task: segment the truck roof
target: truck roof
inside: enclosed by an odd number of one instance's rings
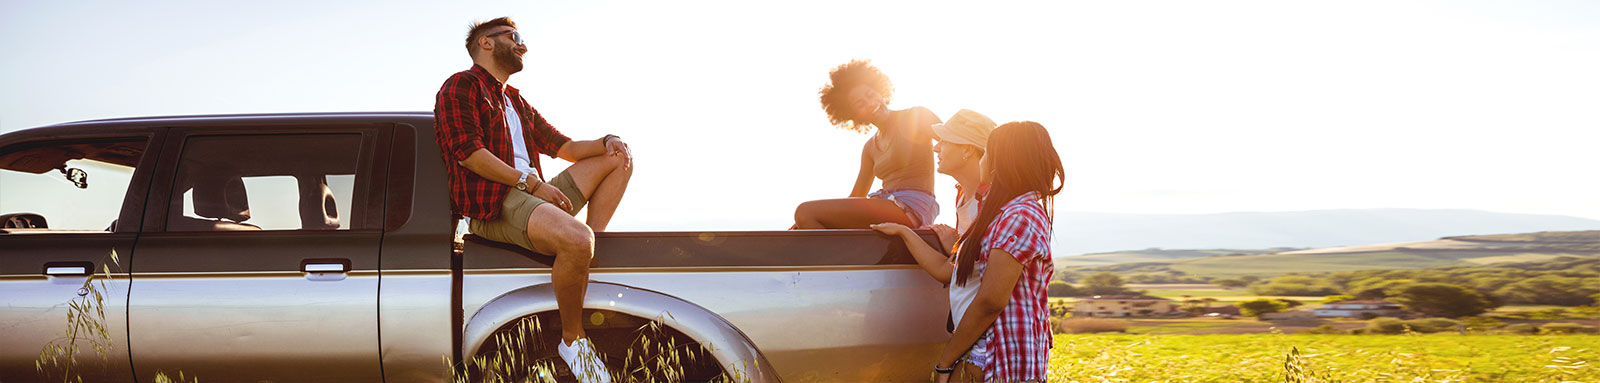
[[[270,125],[288,123],[300,124],[321,122],[335,123],[390,122],[431,123],[433,119],[433,112],[417,111],[409,112],[348,112],[239,114],[132,117],[101,119],[70,122],[24,129],[9,133],[5,135],[31,135],[47,132],[59,132],[64,129],[87,128],[113,128],[121,126],[133,127],[168,126],[245,125]]]

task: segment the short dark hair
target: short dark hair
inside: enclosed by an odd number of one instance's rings
[[[855,59],[830,71],[830,83],[821,88],[818,92],[822,106],[831,124],[849,130],[860,132],[867,132],[867,122],[862,120],[865,116],[856,116],[849,98],[849,92],[859,85],[865,85],[882,95],[886,104],[891,99],[893,86],[888,77],[872,64],[869,59]]]
[[[469,51],[469,55],[475,55],[474,44],[477,39],[487,33],[488,29],[499,26],[508,26],[516,29],[515,23],[510,20],[509,17],[501,17],[486,21],[475,21],[469,25],[469,30],[465,42],[465,48]]]

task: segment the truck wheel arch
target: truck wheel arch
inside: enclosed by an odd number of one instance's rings
[[[726,374],[750,382],[778,382],[779,378],[762,353],[745,334],[724,318],[696,304],[659,292],[612,283],[591,281],[588,285],[584,305],[585,309],[606,310],[641,318],[652,318],[705,346],[708,353],[718,361]],[[498,296],[486,303],[466,320],[462,335],[462,355],[470,358],[483,346],[496,331],[523,318],[557,310],[552,284],[546,283],[519,288]]]

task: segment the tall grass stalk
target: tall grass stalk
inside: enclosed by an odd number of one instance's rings
[[[113,341],[105,323],[104,292],[108,290],[107,282],[112,279],[110,265],[121,263],[114,248],[101,261],[101,271],[88,273],[76,297],[69,300],[66,316],[66,327],[63,336],[52,340],[44,346],[35,362],[36,370],[45,381],[59,376],[61,382],[83,382],[78,356],[82,351],[82,345],[87,345],[95,354],[101,363],[105,362]]]

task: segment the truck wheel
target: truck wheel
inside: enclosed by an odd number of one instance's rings
[[[615,382],[731,381],[725,377],[720,364],[697,342],[678,331],[653,320],[607,310],[585,309],[585,331],[595,346]],[[553,311],[530,315],[503,325],[492,334],[466,363],[466,381],[481,382],[551,382],[577,381],[556,350],[560,337],[559,315]]]

